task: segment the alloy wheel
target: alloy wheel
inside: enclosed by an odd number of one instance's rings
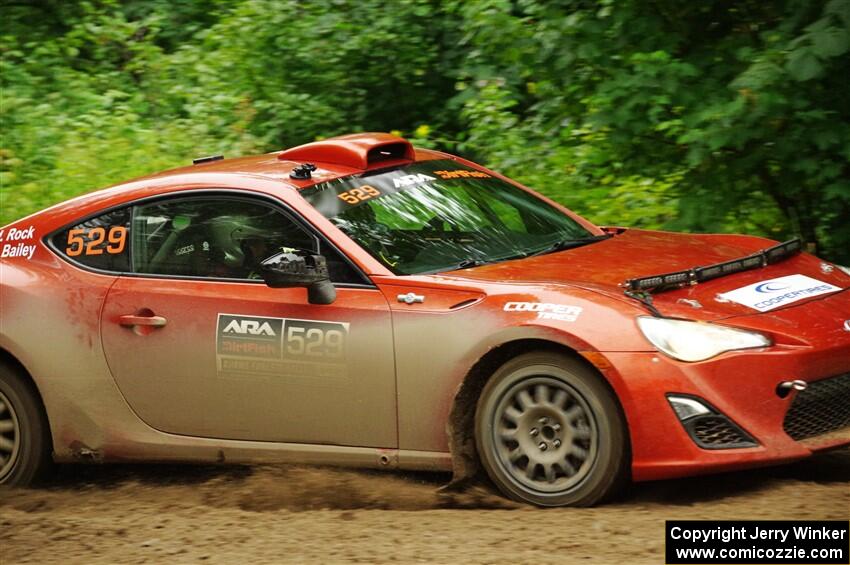
[[[499,462],[511,480],[524,488],[546,493],[562,492],[573,488],[584,480],[592,468],[598,452],[599,435],[595,418],[587,401],[577,389],[559,379],[543,375],[533,375],[516,383],[505,392],[493,413],[493,443],[497,450]]]
[[[7,396],[0,392],[0,483],[11,472],[18,458],[20,451],[20,425],[17,414],[14,407],[9,400]]]

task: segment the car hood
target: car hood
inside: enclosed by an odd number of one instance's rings
[[[569,285],[589,290],[642,307],[639,302],[624,295],[622,283],[629,279],[662,274],[737,259],[757,252],[776,243],[770,240],[749,236],[688,234],[628,229],[606,240],[569,250],[445,273],[441,276],[495,283],[532,285]],[[800,253],[780,262],[761,268],[729,275],[694,285],[653,294],[654,305],[665,316],[708,321],[731,317],[758,314],[753,308],[730,301],[718,295],[775,278],[799,274],[845,289],[850,285],[850,277],[810,254]],[[794,302],[770,312],[797,307],[809,302],[822,299],[829,295],[821,295]]]

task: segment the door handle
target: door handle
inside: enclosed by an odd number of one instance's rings
[[[128,327],[135,326],[164,327],[168,321],[165,317],[153,315],[138,315],[134,314],[132,315],[124,315],[119,317],[119,325]]]

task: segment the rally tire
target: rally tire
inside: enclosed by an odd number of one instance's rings
[[[21,377],[17,371],[0,361],[0,485],[22,487],[29,486],[45,476],[52,464],[50,434],[42,403],[30,383]]]
[[[496,371],[486,384],[478,401],[475,417],[475,441],[480,460],[490,479],[508,498],[540,506],[591,506],[609,498],[627,482],[630,461],[628,436],[625,421],[615,396],[599,374],[579,360],[568,355],[550,352],[533,352],[515,357]]]

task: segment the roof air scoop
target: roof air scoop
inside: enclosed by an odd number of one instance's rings
[[[361,170],[395,165],[415,161],[414,148],[407,140],[387,133],[362,133],[331,138],[299,146],[282,152],[278,155],[278,159],[283,160],[304,162],[305,161],[331,164]]]

